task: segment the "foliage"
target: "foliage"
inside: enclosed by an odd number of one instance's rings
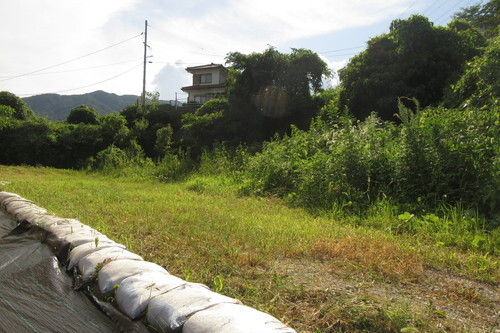
[[[459,225],[461,220],[454,221],[439,214],[416,216],[407,223],[409,217],[385,212],[366,219],[356,216],[336,219],[308,214],[304,209],[287,207],[280,200],[263,198],[241,198],[229,187],[220,183],[218,191],[193,191],[193,180],[162,184],[157,182],[137,180],[131,176],[118,179],[110,175],[44,168],[0,166],[0,179],[11,181],[11,185],[0,185],[1,190],[17,193],[60,216],[72,216],[134,250],[145,259],[166,267],[171,274],[216,288],[224,287],[223,291],[227,296],[240,299],[243,303],[271,313],[299,331],[389,331],[414,332],[408,326],[427,332],[442,332],[444,326],[451,331],[463,331],[462,321],[454,327],[456,315],[464,319],[462,310],[472,307],[486,311],[472,318],[470,330],[494,327],[495,313],[491,306],[495,300],[495,285],[478,283],[477,279],[498,282],[498,257],[472,245],[466,251],[449,241],[463,237],[459,229],[444,238],[444,230],[453,224]],[[409,235],[404,232],[405,225],[419,225],[413,220],[425,219],[429,229],[427,234],[419,229]],[[478,229],[476,245],[498,239],[498,234],[481,234]],[[395,225],[390,229],[382,225],[378,231],[370,223],[382,220]],[[202,181],[211,186],[222,176],[205,176]],[[438,242],[433,237],[434,227],[442,226]],[[444,309],[439,304],[448,304],[452,296],[460,306],[448,305]],[[436,310],[445,311],[449,318],[436,318]],[[352,288],[353,279],[366,288]],[[393,283],[387,283],[386,274],[393,276]],[[331,276],[332,264],[337,275]],[[418,277],[409,279],[415,270]],[[335,283],[339,288],[326,288]],[[418,279],[419,266],[422,279]]]
[[[155,149],[157,152],[159,156],[165,156],[170,149],[172,144],[172,140],[173,130],[170,124],[168,124],[168,125],[157,130],[156,134],[156,138]]]
[[[368,43],[367,49],[351,59],[350,63],[346,67],[339,71],[339,75],[343,89],[340,96],[340,103],[348,108],[356,118],[363,119],[369,116],[373,110],[383,119],[394,119],[393,115],[398,112],[397,102],[399,97],[416,98],[422,106],[437,105],[442,99],[444,90],[460,73],[464,63],[480,53],[480,47],[485,46],[485,40],[481,35],[457,30],[450,28],[436,27],[424,17],[419,15],[414,15],[406,20],[399,19],[392,22],[389,33],[371,39]]]
[[[6,106],[11,107],[15,111],[13,115],[16,119],[25,120],[34,117],[34,113],[26,104],[22,99],[11,93],[6,91],[0,91],[0,106]]]
[[[311,92],[316,93],[320,92],[322,79],[331,73],[325,62],[316,54],[308,50],[302,49],[292,49],[291,54],[283,54],[271,47],[261,53],[254,53],[247,55],[236,52],[229,53],[226,59],[230,66],[228,83],[229,121],[232,125],[234,133],[241,136],[243,141],[249,143],[256,141],[261,141],[270,137],[277,131],[283,132],[288,130],[291,123],[302,128],[307,127],[310,121],[318,110],[312,102]]]
[[[126,125],[126,118],[119,114],[115,113],[113,114],[105,115],[100,117],[100,125],[104,144],[107,146],[112,145],[116,145],[119,147],[125,147],[128,142],[130,133],[129,129]]]
[[[500,96],[500,83],[497,81],[500,76],[500,37],[496,37],[491,40],[489,45],[481,56],[477,56],[471,61],[467,63],[465,70],[463,74],[456,83],[452,85],[445,96],[444,101],[445,104],[453,107],[466,106],[472,106],[483,109],[490,108],[498,108]]]
[[[99,116],[98,112],[94,109],[88,106],[84,105],[80,105],[73,108],[70,112],[67,118],[67,122],[71,124],[99,124]]]
[[[113,113],[123,109],[127,106],[138,103],[138,96],[126,95],[120,96],[115,94],[102,91],[94,91],[94,92],[78,95],[70,95],[48,94],[37,95],[23,98],[24,101],[33,109],[37,116],[42,116],[53,121],[62,121],[66,120],[69,113],[73,107],[80,105],[87,105],[97,110],[100,114],[105,115]]]
[[[5,105],[0,105],[0,117],[13,117],[15,113],[15,111],[12,107]]]
[[[127,153],[114,145],[110,145],[105,149],[97,153],[95,160],[93,162],[93,168],[104,171],[119,168],[125,167],[128,163]]]
[[[485,37],[490,38],[498,36],[499,29],[500,25],[500,0],[491,0],[486,3],[474,5],[463,9],[458,13],[454,14],[453,18],[462,19],[468,21],[483,34]]]
[[[247,193],[278,195],[296,204],[316,209],[332,210],[338,207],[348,210],[361,211],[382,199],[387,198],[416,210],[444,203],[452,204],[461,203],[468,207],[476,207],[483,214],[497,214],[500,206],[498,190],[499,186],[498,141],[500,134],[497,126],[500,114],[496,112],[478,112],[474,110],[447,110],[443,108],[432,108],[414,113],[400,103],[402,125],[396,126],[373,115],[362,122],[355,122],[347,116],[340,117],[338,127],[331,128],[321,121],[316,122],[308,132],[295,129],[290,136],[275,139],[265,144],[262,152],[249,159],[244,188]]]
[[[228,112],[228,104],[226,99],[221,98],[209,101],[204,104],[193,114],[187,113],[182,116],[182,138],[184,147],[189,147],[194,154],[199,155],[203,148],[210,147],[217,142],[229,142],[233,137],[227,122]]]

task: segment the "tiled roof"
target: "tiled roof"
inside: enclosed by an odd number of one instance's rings
[[[225,83],[220,83],[222,84],[202,84],[189,86],[183,87],[181,89],[182,91],[197,90],[207,89],[220,88],[225,88]]]
[[[189,67],[186,68],[186,71],[191,72],[191,71],[200,70],[212,69],[219,68],[226,68],[221,64],[216,64],[212,63],[210,64],[197,66]]]

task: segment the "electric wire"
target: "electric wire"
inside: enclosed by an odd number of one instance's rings
[[[345,48],[341,49],[325,51],[321,52],[316,52],[319,54],[323,54],[339,52],[344,51],[358,49],[366,47],[364,46],[357,46],[355,47]]]
[[[398,18],[402,18],[414,5],[420,0],[414,0],[406,9],[405,11],[398,16]]]
[[[466,8],[473,2],[477,0],[475,0],[470,0],[464,4],[462,8]],[[460,3],[456,5],[447,12],[450,12],[460,5],[463,1],[461,2]],[[438,17],[436,20],[436,21],[439,25],[441,22],[442,21],[437,21],[442,17]],[[452,14],[447,17],[449,17],[454,14]],[[446,14],[446,13],[442,15],[442,16]]]
[[[49,66],[33,71],[18,75],[14,76],[1,80],[0,81],[0,82],[4,82],[10,80],[22,77],[31,75],[50,69],[64,65],[84,58],[95,54],[104,51],[122,44],[138,37],[142,35],[144,33],[142,33],[117,43],[96,51],[69,60],[53,65]]]
[[[130,68],[125,71],[106,79],[96,82],[87,85],[74,88],[56,91],[50,92],[53,93],[62,93],[86,88],[94,86],[114,79],[124,75],[143,65],[142,61],[141,63],[138,64]],[[18,94],[18,96],[29,96],[34,95],[36,94]]]
[[[457,7],[461,5],[462,3],[466,1],[467,0],[463,0],[453,6],[448,8],[445,12],[438,17],[433,20],[438,24],[442,21],[439,20],[446,15],[449,15],[445,17],[445,19],[449,17],[451,12]]]
[[[70,69],[61,71],[45,72],[31,74],[33,75],[31,76],[49,75],[66,73],[75,72],[94,69],[109,67],[117,65],[140,61],[138,60],[140,59],[133,59],[135,60],[131,60],[120,62],[102,65],[93,66],[87,67]],[[10,76],[3,76],[3,78],[8,78],[13,77],[12,75]]]

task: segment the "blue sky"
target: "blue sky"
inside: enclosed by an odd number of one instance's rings
[[[118,94],[140,94],[142,87],[142,68],[144,20],[148,20],[148,48],[147,91],[159,91],[161,99],[174,99],[176,91],[180,100],[184,97],[179,87],[189,84],[189,74],[185,71],[185,67],[209,63],[223,63],[225,55],[233,50],[245,53],[260,52],[272,45],[282,52],[289,52],[291,48],[306,48],[318,52],[334,71],[344,66],[352,56],[363,50],[367,39],[387,32],[391,21],[418,13],[425,15],[436,25],[445,25],[457,10],[482,2],[478,0],[218,0],[209,1],[195,0],[174,1],[168,0],[64,0],[0,0],[0,40],[3,46],[0,56],[0,90],[6,90],[22,96],[46,93],[77,94],[100,90]],[[330,79],[330,84],[336,84],[336,77]]]

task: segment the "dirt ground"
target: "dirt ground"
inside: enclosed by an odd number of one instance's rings
[[[342,309],[351,308],[378,309],[391,309],[404,308],[407,312],[406,317],[423,318],[428,328],[420,331],[447,332],[500,332],[500,295],[498,286],[469,279],[446,272],[430,268],[425,269],[423,275],[416,281],[394,282],[377,279],[362,272],[333,266],[331,262],[311,259],[296,259],[284,258],[274,263],[273,268],[278,274],[286,276],[292,283],[303,288],[303,295],[291,311],[299,311],[319,326],[322,332],[336,332],[351,331],[353,327],[346,324],[351,313]],[[299,332],[308,332],[312,329],[293,322],[288,323]],[[420,326],[409,320],[408,327]],[[409,330],[405,332],[417,332],[417,330]],[[294,317],[290,312],[289,317]]]

